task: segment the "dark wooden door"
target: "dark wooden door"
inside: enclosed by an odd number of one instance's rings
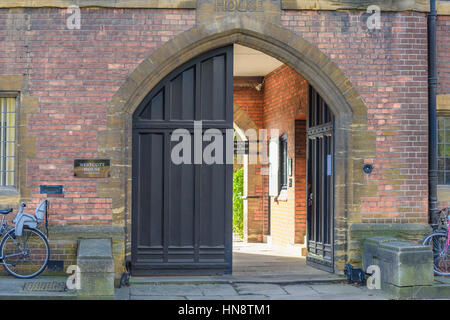
[[[233,47],[229,46],[211,51],[194,59],[172,72],[151,91],[133,115],[133,164],[132,243],[132,274],[137,275],[164,274],[208,274],[231,273],[232,263],[232,163],[226,165],[226,129],[233,129]],[[223,164],[195,164],[194,153],[194,121],[202,121],[202,131],[216,128],[223,139]],[[172,141],[172,135],[175,129],[184,129],[186,139],[191,138],[191,164],[177,164],[172,161],[171,152],[178,141]],[[203,149],[211,142],[202,142]]]
[[[321,269],[332,272],[334,271],[333,254],[333,239],[334,223],[333,212],[334,178],[334,139],[333,135],[334,127],[334,117],[331,111],[327,105],[317,92],[310,85],[309,92],[309,110],[308,133],[308,160],[307,181],[308,185],[307,218],[307,247],[308,251],[307,258],[307,263]]]

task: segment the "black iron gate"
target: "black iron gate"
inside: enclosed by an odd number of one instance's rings
[[[334,117],[331,111],[327,105],[317,92],[310,85],[309,90],[309,110],[308,133],[308,169],[307,184],[308,182],[307,195],[308,199],[307,204],[307,232],[308,238],[307,247],[308,251],[307,258],[307,263],[321,269],[332,272],[334,271],[333,254],[333,235],[334,225],[333,210],[334,182],[333,178],[334,174],[334,139],[333,135],[334,127]]]
[[[211,51],[192,60],[171,73],[152,90],[133,115],[133,138],[132,243],[132,275],[169,274],[205,274],[230,273],[232,266],[232,164],[226,164],[226,147],[225,130],[233,128],[233,47],[229,46]],[[212,128],[217,129],[223,140],[223,164],[204,164],[197,164],[199,159],[195,160],[194,120],[201,121],[203,131]],[[193,164],[177,164],[172,161],[172,149],[179,141],[173,141],[172,136],[175,129],[182,129],[185,133],[185,138],[191,139],[191,160]],[[210,142],[202,142],[203,148]]]

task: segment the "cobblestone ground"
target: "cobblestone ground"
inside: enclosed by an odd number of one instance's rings
[[[389,299],[389,296],[382,292],[377,290],[370,290],[365,287],[360,287],[338,283],[334,284],[294,284],[286,285],[259,283],[234,283],[230,284],[219,283],[217,284],[134,284],[130,287],[126,288],[117,289],[116,299],[128,300],[164,300],[168,299],[173,300],[380,300]]]

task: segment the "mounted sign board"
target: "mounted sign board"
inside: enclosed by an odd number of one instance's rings
[[[61,185],[40,185],[40,194],[62,194],[63,192],[63,186]]]
[[[249,154],[249,141],[234,141],[234,154],[238,155]]]
[[[332,159],[331,154],[328,154],[327,157],[327,176],[331,176],[332,174]]]
[[[279,190],[278,177],[279,179],[279,138],[271,138],[269,144],[269,196],[278,196]]]
[[[110,159],[74,159],[74,176],[78,178],[106,178],[110,177]]]

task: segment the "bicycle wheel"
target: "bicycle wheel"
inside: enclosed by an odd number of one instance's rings
[[[446,250],[447,238],[447,233],[443,232],[433,232],[425,237],[422,242],[422,245],[432,246],[433,254],[434,270],[435,274],[439,275],[446,276],[450,275],[450,250]]]
[[[0,256],[3,257],[3,265],[8,273],[18,278],[27,279],[32,278],[40,274],[46,267],[49,259],[50,253],[48,242],[44,234],[39,229],[24,228],[21,236],[15,236],[15,229],[11,229],[4,237],[0,245]]]

